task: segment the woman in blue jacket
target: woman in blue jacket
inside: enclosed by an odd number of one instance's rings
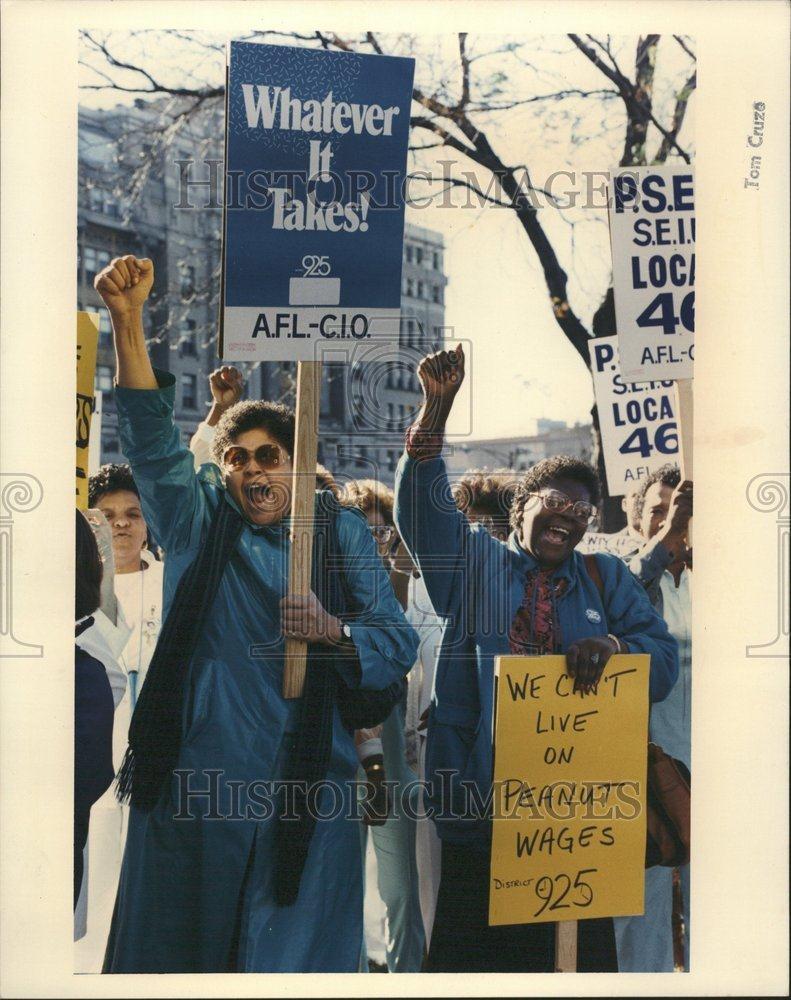
[[[464,377],[464,355],[461,347],[424,358],[417,370],[424,388],[424,405],[407,435],[406,450],[397,469],[395,518],[398,530],[425,579],[433,607],[446,621],[428,724],[427,762],[428,798],[442,843],[442,873],[427,971],[552,971],[554,967],[554,925],[550,923],[488,927],[490,818],[469,813],[469,786],[474,784],[483,803],[492,782],[493,663],[496,655],[566,653],[568,671],[584,694],[596,683],[610,656],[618,652],[649,653],[651,660],[649,688],[652,702],[666,698],[679,672],[675,643],[632,574],[619,559],[606,555],[596,556],[602,589],[587,574],[583,557],[575,551],[595,511],[600,489],[594,469],[588,464],[564,455],[543,461],[527,472],[515,494],[511,509],[511,533],[506,543],[497,540],[479,525],[471,525],[455,506],[441,453],[445,424]],[[616,971],[617,964],[611,919],[580,921],[578,971]]]
[[[362,876],[354,781],[358,764],[351,729],[376,724],[388,715],[416,654],[417,640],[396,600],[361,512],[335,509],[326,492],[317,497],[316,537],[326,546],[315,550],[313,592],[287,597],[290,544],[289,517],[294,417],[285,407],[259,401],[238,403],[219,422],[213,446],[215,462],[198,470],[174,420],[175,379],[152,368],[145,345],[142,310],[153,283],[153,262],[129,256],[113,260],[97,277],[96,286],[111,314],[118,364],[116,397],[123,450],[131,466],[147,522],[165,551],[165,622],[130,726],[130,746],[119,776],[119,791],[131,797],[128,835],[104,971],[115,973],[220,972],[357,972],[363,940]],[[309,654],[303,697],[286,700],[282,695],[286,637],[307,641]]]

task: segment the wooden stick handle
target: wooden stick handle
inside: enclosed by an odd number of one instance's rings
[[[677,380],[679,440],[679,452],[681,475],[683,480],[693,480],[693,426],[694,416],[692,379]],[[692,522],[690,522],[687,532],[687,545],[692,549]]]
[[[309,594],[311,589],[312,556],[318,434],[318,421],[322,363],[318,361],[300,361],[297,370],[296,416],[291,505],[291,539],[288,592],[289,596]],[[292,699],[302,696],[306,668],[307,644],[302,640],[286,639],[283,684],[283,698]]]
[[[555,972],[577,972],[578,928],[577,921],[561,921],[556,924],[555,943]]]

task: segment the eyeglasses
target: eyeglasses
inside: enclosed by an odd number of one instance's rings
[[[574,502],[566,495],[557,491],[552,491],[545,493],[528,493],[529,496],[540,498],[545,510],[555,513],[564,513],[570,510],[574,518],[583,523],[590,523],[597,513],[597,508],[589,502],[581,501]]]
[[[393,527],[385,525],[370,525],[369,529],[377,542],[384,543],[390,541],[394,534],[395,529]]]
[[[222,460],[223,466],[234,471],[239,471],[245,468],[252,456],[260,467],[266,471],[273,471],[281,466],[282,460],[280,448],[274,444],[263,444],[252,452],[241,446],[234,445],[230,447],[223,453]]]

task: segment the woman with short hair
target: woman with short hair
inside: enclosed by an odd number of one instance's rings
[[[649,689],[653,702],[666,698],[679,672],[675,643],[628,568],[616,556],[595,556],[603,592],[587,572],[583,557],[574,551],[596,511],[600,489],[594,468],[578,459],[560,455],[539,463],[525,474],[515,492],[510,514],[511,534],[503,543],[478,524],[471,525],[455,505],[441,454],[445,425],[464,376],[464,354],[460,345],[454,352],[442,351],[423,359],[418,370],[425,398],[416,422],[407,430],[406,447],[397,471],[395,517],[397,528],[425,580],[434,611],[447,621],[435,677],[434,696],[428,718],[427,777],[434,784],[429,800],[436,810],[434,820],[442,842],[440,890],[426,971],[554,971],[554,923],[488,926],[491,816],[464,815],[465,787],[474,784],[483,803],[492,785],[492,730],[494,657],[504,654],[564,654],[576,690],[591,691],[610,657],[617,652],[649,653],[651,659]],[[617,965],[612,919],[579,921],[579,971],[616,971]]]

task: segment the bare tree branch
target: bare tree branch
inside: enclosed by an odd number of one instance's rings
[[[673,35],[674,38],[685,52],[696,62],[696,56],[694,52],[689,48],[681,36],[677,35]]]
[[[466,44],[467,32],[460,32],[458,36],[459,52],[462,75],[462,83],[461,96],[457,107],[457,111],[461,111],[468,105],[470,97],[470,63],[466,54]]]
[[[596,52],[577,35],[569,33],[569,37],[580,50],[616,87],[621,95],[624,96],[631,91],[631,83],[625,76],[613,67],[609,66],[598,56]]]
[[[660,148],[654,159],[653,163],[665,163],[684,121],[689,100],[696,87],[696,71],[694,71],[676,97],[676,101],[670,133],[663,138]]]

